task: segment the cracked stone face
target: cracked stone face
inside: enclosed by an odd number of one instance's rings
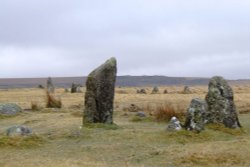
[[[241,126],[239,122],[237,113],[236,108],[234,102],[234,97],[232,88],[228,85],[227,81],[224,78],[217,76],[211,79],[209,83],[208,93],[206,96],[206,101],[208,105],[208,111],[206,117],[209,123],[223,123],[226,127],[233,128],[239,127]]]
[[[187,110],[186,117],[185,126],[187,130],[193,130],[199,132],[203,130],[204,130],[204,125],[206,122],[206,118],[205,118],[207,110],[207,105],[205,101],[201,99],[195,98],[196,99],[192,99],[191,103],[188,109]]]

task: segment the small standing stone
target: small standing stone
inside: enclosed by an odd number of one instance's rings
[[[189,94],[192,93],[189,87],[187,86],[185,86],[183,90],[184,95],[185,94]]]
[[[72,83],[71,89],[71,93],[81,93],[81,88],[80,90],[81,85],[79,84]]]
[[[207,117],[209,123],[223,123],[226,127],[231,128],[241,127],[238,117],[238,116],[234,102],[234,97],[232,88],[230,87],[225,79],[219,76],[215,76],[210,80],[209,85],[208,92],[206,96],[206,101],[208,105],[208,112],[206,117]]]
[[[169,124],[167,128],[168,131],[178,131],[182,129],[180,122],[176,117],[172,117]]]
[[[187,110],[186,117],[185,125],[184,125],[187,130],[191,130],[194,131],[199,132],[203,130],[204,130],[204,125],[206,122],[205,118],[207,109],[207,105],[205,101],[197,98],[193,99],[192,100],[190,106]]]
[[[113,123],[113,106],[114,96],[117,67],[116,58],[111,58],[102,65],[100,66],[89,74],[86,83],[85,104],[84,114],[83,119],[83,123]]]
[[[55,89],[55,88],[52,81],[51,77],[50,76],[47,80],[47,91],[50,93],[54,93]]]
[[[156,86],[155,86],[152,91],[151,94],[155,94],[159,93],[159,88]]]
[[[44,86],[40,84],[38,86],[39,89],[44,89]]]
[[[139,89],[138,91],[137,89],[137,94],[147,94],[146,90],[144,89]]]

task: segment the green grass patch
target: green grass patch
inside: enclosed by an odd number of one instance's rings
[[[45,143],[45,139],[39,136],[35,135],[30,135],[32,136],[20,136],[16,137],[2,136],[0,138],[0,147],[7,147],[24,148],[28,148],[40,146],[44,143]]]
[[[209,129],[216,131],[222,132],[228,134],[236,136],[242,135],[247,133],[245,131],[243,128],[237,128],[233,129],[225,127],[223,124],[208,124],[206,127]]]
[[[1,115],[0,113],[0,119],[5,119],[12,118],[18,115]]]
[[[134,116],[129,120],[132,122],[149,122],[153,121],[153,118],[151,117],[144,117]]]
[[[203,142],[210,141],[212,139],[212,135],[205,131],[204,131],[200,133],[196,133],[191,131],[181,130],[180,131],[168,132],[167,131],[166,139],[174,141],[178,142],[176,143],[184,144],[198,142]]]
[[[99,129],[112,130],[116,130],[121,128],[119,126],[115,124],[111,124],[97,123],[85,123],[84,125],[83,123],[83,128],[88,128],[93,129],[91,128],[95,129],[95,128]]]

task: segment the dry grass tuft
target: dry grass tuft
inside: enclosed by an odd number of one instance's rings
[[[85,107],[84,106],[83,104],[74,104],[76,105],[71,105],[67,108],[77,110],[81,110]]]
[[[32,111],[36,111],[40,110],[40,108],[37,102],[35,101],[31,101],[31,109]]]
[[[165,103],[165,104],[160,105],[156,108],[155,117],[157,121],[164,122],[168,121],[173,117],[175,116],[176,117],[181,120],[183,119],[185,115],[184,110],[180,109],[180,107],[175,107],[169,103]]]
[[[62,104],[61,99],[57,99],[51,94],[47,91],[46,92],[46,107],[49,108],[61,108],[62,106]]]
[[[223,152],[221,153],[193,153],[189,154],[184,157],[181,158],[181,164],[184,164],[188,166],[198,166],[196,165],[202,166],[210,164],[210,165],[215,164],[213,165],[226,166],[236,166],[245,164],[244,160],[239,155],[227,152]]]
[[[116,90],[115,93],[120,94],[128,94],[128,92],[124,90]]]
[[[246,114],[250,113],[250,103],[247,103],[238,107],[238,110],[240,114]]]
[[[73,115],[75,117],[83,117],[83,111],[75,111],[70,114]]]

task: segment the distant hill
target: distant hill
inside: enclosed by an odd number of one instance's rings
[[[177,77],[157,76],[118,76],[117,79],[116,85],[119,86],[129,86],[133,87],[148,86],[159,86],[180,85],[186,85],[190,86],[199,85],[207,85],[209,81],[209,78],[204,78],[182,77]],[[41,85],[46,86],[46,82],[47,78],[15,78],[11,79],[0,79],[0,87],[1,89],[12,88],[31,88],[38,87],[38,85]],[[85,85],[86,77],[54,77],[56,78],[52,78],[53,82],[56,87],[70,87],[73,82],[76,83],[80,84]],[[250,80],[229,80],[230,84],[250,84]]]

